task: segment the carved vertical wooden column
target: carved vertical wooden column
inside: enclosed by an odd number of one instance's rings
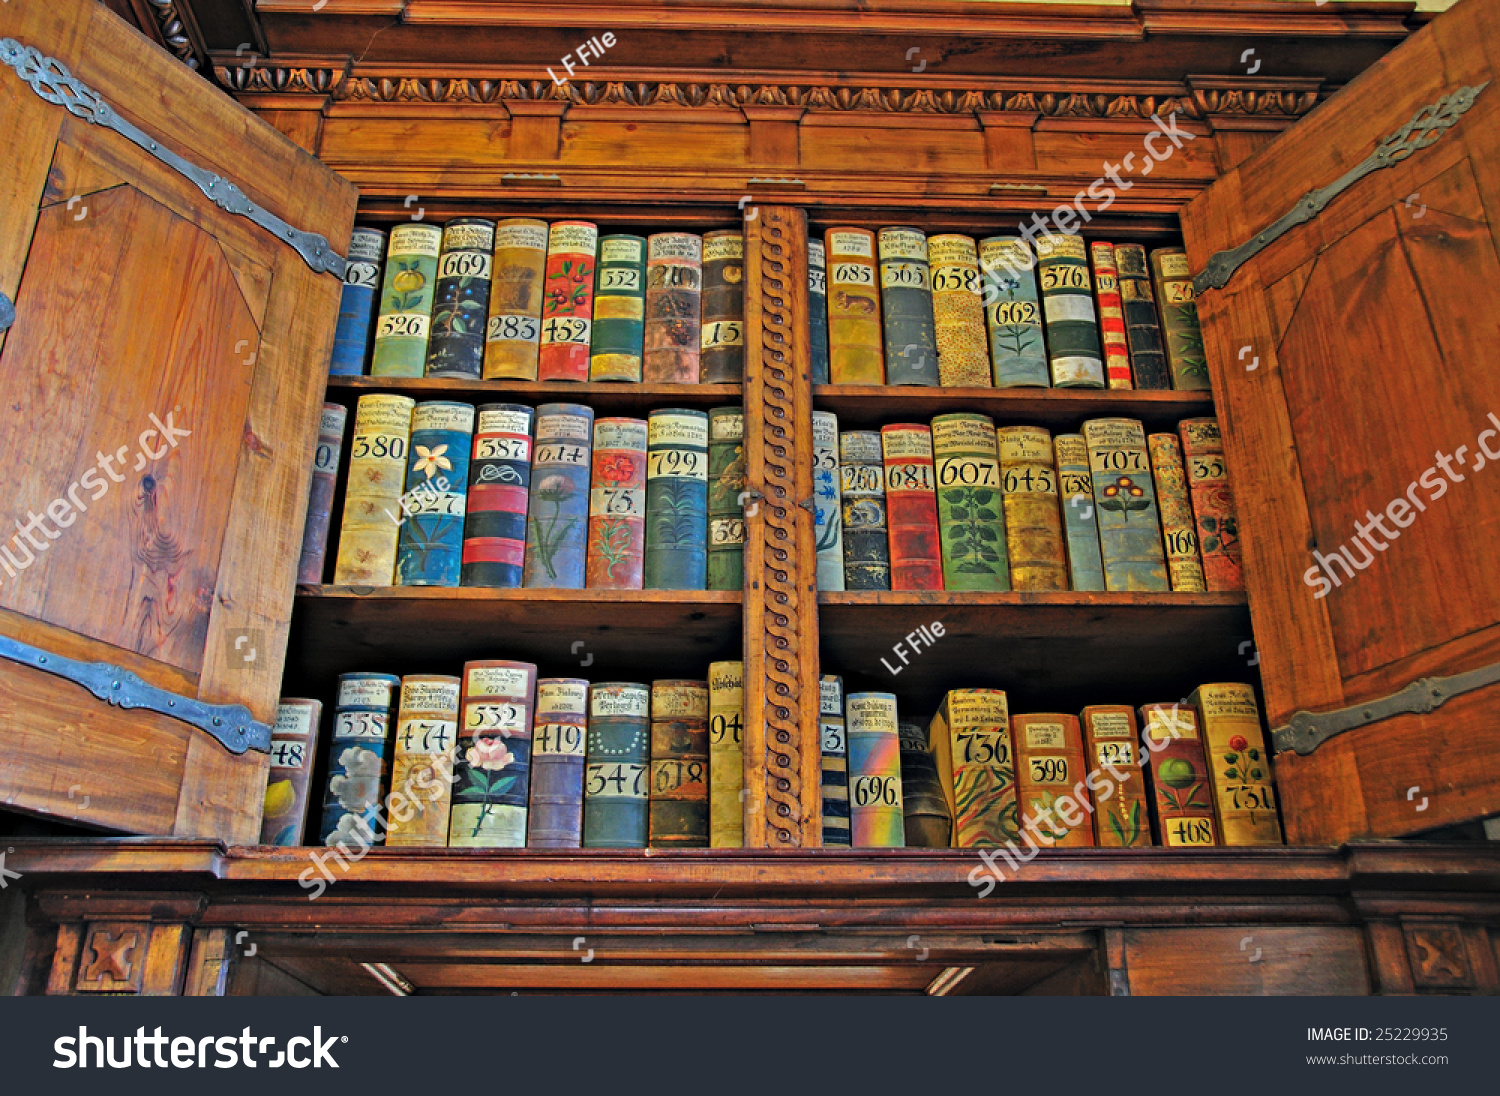
[[[821,787],[818,724],[818,643],[812,471],[811,397],[805,214],[792,206],[751,206],[746,215],[746,341],[744,402],[747,475],[744,615],[745,706],[745,847],[821,846]]]

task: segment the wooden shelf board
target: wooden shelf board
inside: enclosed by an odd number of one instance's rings
[[[327,398],[336,402],[346,393],[352,399],[373,393],[405,395],[420,400],[450,399],[466,402],[518,402],[530,405],[552,402],[586,403],[598,414],[645,413],[662,407],[683,406],[700,409],[741,404],[744,396],[740,384],[653,384],[537,382],[502,380],[485,381],[450,378],[406,378],[359,376],[330,376],[328,381]]]
[[[1124,417],[1142,420],[1148,430],[1173,429],[1182,418],[1214,415],[1213,399],[1208,393],[1169,391],[1126,391],[1026,388],[929,388],[906,386],[814,385],[814,408],[838,415],[840,429],[867,428],[900,421],[927,422],[934,415],[956,411],[979,412],[993,417],[998,425],[1038,425],[1060,432],[1075,432],[1086,419],[1104,417]]]

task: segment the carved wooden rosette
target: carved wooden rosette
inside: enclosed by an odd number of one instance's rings
[[[745,222],[746,289],[745,442],[747,465],[744,631],[745,691],[745,847],[785,848],[821,846],[820,745],[817,720],[818,647],[812,469],[811,396],[805,213],[794,207],[751,206]]]

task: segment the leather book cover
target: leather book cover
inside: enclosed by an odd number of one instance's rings
[[[1187,490],[1181,447],[1176,434],[1154,434],[1147,437],[1147,444],[1162,528],[1170,584],[1173,591],[1197,592],[1206,590],[1204,570],[1199,554],[1195,521]]]
[[[643,573],[644,589],[675,589],[702,590],[706,588],[708,521],[708,417],[704,412],[684,409],[660,409],[649,413],[646,494],[646,532]]]
[[[669,232],[652,235],[648,240],[647,287],[645,299],[644,378],[647,383],[699,383],[701,373],[703,242],[701,237],[692,233]]]
[[[940,542],[931,429],[919,424],[893,424],[882,427],[881,434],[885,475],[892,590],[943,590],[943,562]]]
[[[851,842],[851,826],[848,758],[843,680],[837,675],[824,675],[819,677],[819,721],[821,745],[822,843],[823,847],[849,847]]]
[[[599,239],[589,370],[589,381],[641,382],[643,377],[646,264],[646,239],[631,235],[610,235]]]
[[[661,680],[652,683],[651,762],[648,845],[653,848],[709,848],[709,694],[707,681]]]
[[[1214,815],[1211,783],[1196,710],[1174,703],[1143,706],[1140,710],[1145,758],[1153,807],[1153,820],[1156,843],[1164,847],[1213,847],[1221,844],[1217,822]]]
[[[745,521],[742,495],[746,486],[746,460],[744,450],[744,417],[740,406],[714,408],[709,411],[708,521],[707,590],[741,590],[744,584],[743,561],[745,538]]]
[[[378,229],[358,225],[352,232],[330,365],[330,375],[362,375],[364,369],[380,284],[381,267],[386,251],[386,233]]]
[[[953,413],[936,416],[930,425],[937,486],[936,497],[944,590],[1006,591],[1011,588],[1007,554],[1007,531],[997,456],[995,427],[989,417],[972,413]]]
[[[1150,257],[1157,300],[1159,304],[1166,347],[1166,354],[1174,390],[1208,390],[1210,385],[1190,266],[1182,248],[1165,248],[1152,251]]]
[[[906,227],[882,228],[878,234],[878,248],[886,383],[892,385],[938,386],[939,379],[931,281],[926,236],[921,231]]]
[[[527,848],[581,848],[584,775],[589,683],[580,679],[550,678],[538,680],[532,740],[531,787],[527,833]]]
[[[1085,762],[1093,781],[1087,785],[1093,793],[1096,810],[1094,816],[1095,844],[1100,847],[1149,847],[1153,845],[1146,783],[1142,770],[1135,715],[1130,707],[1116,705],[1092,705],[1084,708],[1080,717],[1086,749]]]
[[[1208,760],[1215,814],[1224,846],[1282,845],[1284,841],[1273,788],[1273,769],[1265,744],[1260,715],[1253,688],[1245,684],[1206,684],[1193,691],[1188,701],[1200,714],[1205,756]]]
[[[400,516],[401,524],[397,555],[396,585],[458,586],[460,582],[469,468],[475,415],[474,404],[433,401],[417,404],[413,411],[408,466]]]
[[[461,683],[458,677],[422,674],[403,677],[394,739],[386,847],[446,847],[448,843]]]
[[[310,805],[309,786],[317,744],[322,703],[317,699],[282,698],[279,703],[272,739],[259,844],[278,846],[301,846]]]
[[[1013,715],[1012,722],[1012,742],[1015,754],[1022,837],[1037,847],[1093,847],[1092,799],[1085,782],[1089,767],[1085,760],[1081,729],[1077,717],[1059,713]]]
[[[1206,587],[1211,592],[1244,590],[1241,546],[1233,494],[1229,485],[1221,434],[1217,420],[1210,418],[1182,419],[1178,427],[1182,445],[1184,465]]]
[[[1146,251],[1141,245],[1119,244],[1114,248],[1134,384],[1138,390],[1166,390],[1172,387],[1153,290]]]
[[[903,795],[896,696],[891,693],[849,693],[846,704],[846,735],[848,747],[851,817],[851,845],[857,848],[905,848]]]
[[[1035,273],[1035,260],[1026,241],[1018,238],[992,237],[980,242],[979,259],[988,301],[985,310],[994,386],[1002,388],[1017,387],[1051,387],[1051,373],[1043,334],[1042,311]]]
[[[986,333],[976,244],[972,237],[945,233],[928,239],[932,299],[940,384],[945,387],[992,387],[992,375]]]
[[[1012,426],[1000,429],[997,435],[1012,590],[1064,591],[1070,589],[1052,437],[1044,427]]]
[[[533,381],[537,379],[549,232],[548,222],[524,218],[510,218],[498,222],[496,227],[490,307],[487,327],[483,377],[487,380],[506,379]]]
[[[541,381],[586,381],[589,375],[598,234],[597,225],[579,220],[551,223],[545,272],[537,379]]]
[[[533,409],[524,405],[488,404],[478,406],[469,477],[461,574],[461,585],[502,588],[520,588],[523,580],[532,455]]]
[[[875,235],[860,227],[829,228],[825,235],[828,282],[827,297],[830,383],[837,385],[881,385],[886,383],[882,336],[882,314],[877,277]]]
[[[536,413],[536,431],[528,508],[524,587],[578,589],[585,587],[587,530],[593,417],[593,411],[584,405],[555,403],[538,406]]]
[[[1074,591],[1103,591],[1106,585],[1086,439],[1080,433],[1055,436],[1054,447],[1059,483],[1059,500],[1066,542],[1070,585]]]
[[[537,672],[534,664],[502,660],[480,660],[465,663],[462,669],[462,690],[449,836],[450,847],[524,848],[527,836],[533,718]]]
[[[427,376],[478,380],[482,375],[492,273],[495,222],[480,218],[459,218],[447,223],[443,232],[443,243],[438,265],[432,321],[425,370]]]
[[[837,417],[833,413],[814,411],[812,416],[814,532],[817,556],[816,573],[817,589],[823,591],[842,591],[845,587],[842,513],[838,453],[839,438]]]
[[[739,661],[712,662],[708,667],[709,712],[709,846],[715,848],[740,848],[744,845],[743,746],[744,703],[743,694],[743,663]]]
[[[701,353],[701,378],[704,383],[742,383],[744,374],[744,240],[741,230],[710,231],[703,236],[703,271]]]
[[[889,590],[891,575],[882,443],[880,433],[871,431],[852,431],[839,434],[839,465],[845,590]]]
[[[826,259],[824,244],[817,240],[808,240],[809,287],[809,319],[811,384],[829,384],[829,360]]]
[[[903,827],[905,848],[951,848],[953,820],[932,753],[928,745],[926,732],[920,722],[898,721],[898,734],[903,795]]]
[[[341,404],[325,403],[322,407],[318,440],[315,449],[313,471],[297,578],[299,584],[321,584],[324,574],[332,510],[347,418],[347,409]]]
[[[329,847],[341,843],[350,849],[365,849],[384,842],[383,796],[388,785],[393,715],[401,679],[387,674],[359,672],[339,675],[317,844]]]
[[[356,409],[349,468],[333,584],[391,586],[394,581],[402,496],[412,418],[415,401],[405,396],[374,394],[360,397]]]
[[[1054,387],[1105,388],[1106,381],[1092,286],[1085,245],[1080,237],[1070,234],[1048,234],[1036,238],[1037,269],[1042,299],[1052,380]]]
[[[442,230],[435,225],[414,223],[397,226],[391,229],[372,350],[371,376],[420,377],[424,371],[435,292],[435,283],[442,236]]]
[[[1095,504],[1107,590],[1112,591],[1167,591],[1169,587],[1163,544],[1145,443],[1144,429],[1139,421],[1121,418],[1094,419],[1083,424],[1083,433],[1088,445]]]
[[[645,541],[647,421],[628,418],[601,418],[594,423],[587,548],[586,587],[592,589],[642,589]]]
[[[1110,243],[1096,241],[1089,245],[1093,274],[1107,384],[1109,389],[1133,389],[1127,332],[1114,249]]]
[[[952,848],[997,847],[1020,839],[1015,761],[1012,748],[1007,696],[1004,691],[987,689],[950,690],[929,725],[928,740],[953,820]]]
[[[590,848],[647,848],[650,775],[650,690],[646,685],[630,683],[604,683],[591,686],[584,788],[583,846]]]

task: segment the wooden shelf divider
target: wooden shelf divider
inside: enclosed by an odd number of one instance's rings
[[[841,429],[868,427],[901,420],[927,421],[934,415],[957,411],[979,412],[993,417],[999,425],[1036,425],[1063,432],[1076,430],[1083,420],[1101,417],[1124,417],[1142,420],[1148,430],[1171,429],[1183,418],[1212,415],[1215,409],[1210,393],[1185,391],[962,387],[934,388],[903,386],[815,385],[812,390],[815,408],[837,414]]]

